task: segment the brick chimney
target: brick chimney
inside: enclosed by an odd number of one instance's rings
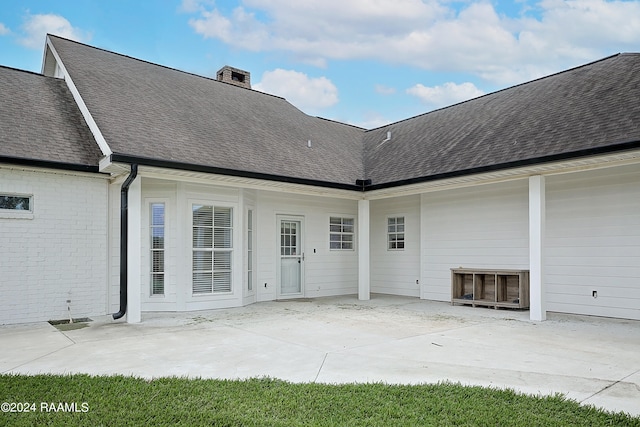
[[[246,88],[251,89],[250,76],[250,72],[228,66],[223,66],[217,73],[217,80],[223,82],[232,84]]]

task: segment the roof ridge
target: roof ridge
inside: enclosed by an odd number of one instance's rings
[[[530,80],[494,91],[463,101],[442,107],[423,113],[378,127],[367,130],[367,132],[381,129],[433,113],[454,107],[479,99],[529,84],[576,70],[582,68],[620,56],[625,55],[640,55],[640,53],[616,53],[597,60],[596,60],[570,68]]]
[[[326,121],[351,127],[362,130],[367,131],[367,129],[353,124],[340,121],[323,117],[317,116],[315,116],[315,118]]]
[[[15,71],[26,73],[42,77],[49,78],[51,77],[47,76],[46,76],[41,73],[36,72],[29,70],[22,69],[4,65],[0,65],[0,68],[2,68]]]
[[[149,61],[99,47],[94,46],[74,40],[65,38],[51,33],[47,33],[47,37],[52,37],[70,42],[90,48],[112,54],[129,59],[177,72],[211,81],[217,83],[222,83],[241,89],[248,90],[253,92],[285,100],[286,98],[279,96],[256,90],[256,89],[234,85],[226,82],[220,81],[215,78],[191,72]]]

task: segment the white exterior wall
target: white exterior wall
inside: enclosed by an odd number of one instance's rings
[[[242,306],[243,302],[245,248],[244,244],[245,224],[241,189],[146,178],[142,176],[141,241],[140,272],[140,298],[142,311],[189,311]],[[232,207],[233,214],[232,293],[205,295],[192,295],[192,230],[191,207],[192,203],[208,203],[218,206]],[[165,295],[151,295],[150,214],[150,205],[159,202],[165,204]],[[110,245],[111,249],[110,300],[110,308],[112,312],[118,311],[120,283],[119,275],[120,257],[120,190],[122,183],[111,184],[111,220]]]
[[[381,200],[373,200],[370,204],[370,239],[371,293],[378,293],[411,296],[419,296],[420,262],[420,196],[408,196]],[[388,217],[405,217],[405,250],[387,250],[387,221]]]
[[[528,184],[526,179],[511,182],[438,192],[426,193],[421,196],[422,242],[421,262],[422,278],[421,298],[430,300],[451,301],[451,268],[529,269],[528,207]]]
[[[354,250],[329,250],[329,216],[346,216],[355,218],[356,233],[358,233],[357,202],[352,200],[333,199],[263,191],[259,191],[257,197],[258,216],[257,221],[257,301],[275,300],[277,296],[277,259],[279,255],[279,231],[277,223],[278,214],[304,217],[304,250],[305,251],[303,297],[316,297],[347,294],[356,294],[358,290],[358,251],[357,244]]]
[[[243,247],[243,305],[247,305],[257,301],[257,289],[258,285],[257,278],[257,220],[258,216],[257,205],[257,198],[255,190],[242,190],[243,217],[242,236],[244,246]],[[253,221],[252,242],[251,240],[252,254],[252,271],[248,272],[248,243],[248,211],[252,210]],[[248,275],[251,274],[252,289],[248,289]]]
[[[141,298],[143,311],[187,311],[242,306],[244,279],[244,212],[240,189],[143,178],[142,196],[143,202],[141,228]],[[192,290],[192,228],[191,207],[193,203],[229,207],[233,208],[232,293],[193,295]],[[151,283],[150,231],[149,227],[150,205],[157,202],[165,202],[165,295],[151,295]]]
[[[0,324],[20,323],[51,320],[68,319],[67,300],[71,300],[71,316],[75,318],[103,315],[107,309],[107,182],[104,178],[87,174],[73,175],[62,172],[42,172],[0,168],[0,193],[13,193],[33,195],[33,215],[0,213],[0,294],[3,300],[0,306]]]
[[[279,236],[275,217],[280,214],[303,216],[305,226],[304,297],[312,297],[357,293],[358,274],[357,249],[346,251],[329,250],[329,217],[333,215],[354,217],[357,232],[357,201],[286,194],[146,178],[142,177],[141,259],[141,293],[142,311],[186,311],[240,306],[259,301],[276,299],[277,259],[279,252]],[[225,295],[191,295],[191,276],[191,206],[193,202],[233,207],[234,215],[233,292]],[[150,234],[149,225],[150,203],[165,202],[165,296],[150,296]],[[121,182],[111,185],[111,224],[110,245],[111,249],[110,310],[114,312],[119,310],[119,227]],[[254,279],[252,292],[247,289],[247,209],[253,210],[254,224]]]
[[[119,244],[120,240],[120,191],[122,180],[115,182],[110,182],[108,186],[108,258],[109,256],[108,267],[108,313],[115,313],[119,311],[119,288],[120,248]]]
[[[557,176],[547,178],[547,219],[545,273],[547,289],[547,307],[549,311],[636,319],[640,319],[640,165]],[[597,299],[592,296],[592,291],[597,291]]]

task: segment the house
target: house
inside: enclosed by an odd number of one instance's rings
[[[530,281],[530,319],[544,320],[548,311],[640,320],[640,54],[621,54],[372,130],[305,115],[284,99],[252,90],[248,72],[225,66],[213,80],[50,35],[46,43],[41,75],[0,66],[0,293],[0,324],[111,314],[138,323],[144,311],[185,311],[231,307],[278,299],[353,294],[367,300],[371,293],[393,294],[451,302],[451,268],[528,270]]]

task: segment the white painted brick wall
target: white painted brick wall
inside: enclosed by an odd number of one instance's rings
[[[75,176],[59,172],[40,172],[0,167],[0,193],[33,194],[33,216],[29,219],[8,218],[0,212],[0,293],[2,300],[0,307],[0,324],[9,324],[51,320],[68,318],[67,300],[71,300],[71,316],[76,317],[88,317],[105,314],[107,307],[107,261],[108,257],[107,236],[107,181],[101,177],[87,175]]]

